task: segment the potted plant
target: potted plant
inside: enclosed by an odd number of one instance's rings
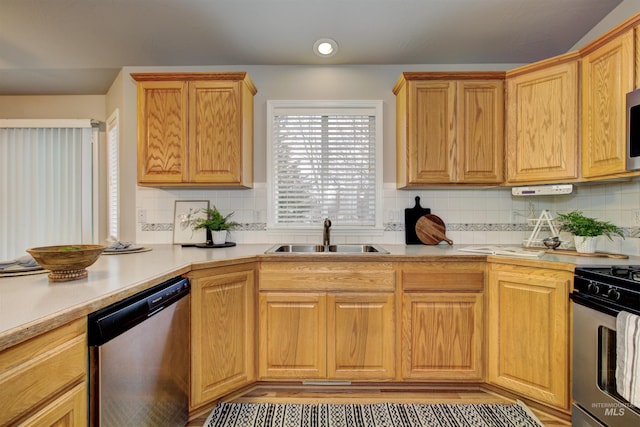
[[[233,229],[239,225],[237,222],[229,221],[227,220],[235,213],[233,212],[225,216],[222,215],[215,206],[212,208],[202,209],[202,212],[207,214],[207,218],[197,218],[194,220],[192,228],[195,230],[200,229],[206,229],[206,246],[225,244],[227,236],[227,231]]]
[[[596,248],[597,237],[603,235],[612,240],[612,235],[617,235],[624,238],[623,230],[619,227],[607,221],[602,221],[592,218],[584,216],[581,211],[573,211],[565,214],[557,213],[557,220],[560,224],[560,231],[567,231],[574,235],[574,239],[577,252],[590,253],[594,253]]]

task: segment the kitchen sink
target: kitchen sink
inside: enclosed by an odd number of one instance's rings
[[[325,247],[325,251],[331,252],[354,253],[388,253],[388,251],[373,245],[344,244],[339,245],[330,245]]]
[[[268,253],[313,253],[324,252],[324,246],[320,245],[308,245],[304,244],[300,245],[298,244],[294,245],[288,244],[281,245],[276,245],[265,252]]]
[[[264,253],[268,254],[291,253],[331,253],[358,254],[373,253],[386,254],[390,252],[377,245],[365,244],[338,244],[322,246],[324,245],[302,244],[277,244],[269,249]]]

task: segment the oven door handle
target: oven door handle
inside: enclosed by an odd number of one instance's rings
[[[606,314],[616,317],[620,311],[620,310],[610,306],[602,303],[592,298],[587,295],[574,291],[569,296],[571,300],[575,303]]]

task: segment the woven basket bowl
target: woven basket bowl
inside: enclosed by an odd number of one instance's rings
[[[88,273],[86,268],[94,263],[107,246],[99,245],[79,244],[77,245],[63,245],[38,247],[27,249],[27,252],[45,269],[50,270],[49,279],[51,281],[58,282],[75,280],[87,277]]]

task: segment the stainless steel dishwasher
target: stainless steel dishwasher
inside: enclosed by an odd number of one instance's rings
[[[104,427],[141,426],[184,426],[188,420],[189,330],[189,295],[190,287],[188,279],[177,277],[98,311],[88,315],[90,375],[90,425]]]

